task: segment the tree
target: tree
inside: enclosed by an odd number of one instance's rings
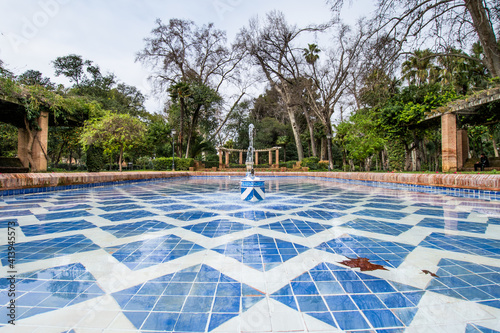
[[[326,60],[317,68],[315,64],[318,58],[310,65],[312,69],[307,74],[310,79],[311,85],[306,86],[310,104],[312,109],[325,128],[327,136],[333,137],[332,131],[331,120],[336,106],[343,97],[351,82],[351,74],[355,71],[359,54],[366,41],[367,37],[360,22],[358,31],[353,34],[348,26],[344,25],[339,26],[337,37],[337,42],[334,49],[328,52]],[[331,140],[327,140],[328,146],[328,156],[330,168],[333,169],[333,159],[331,145]]]
[[[38,71],[34,70],[28,70],[16,78],[18,82],[24,85],[39,85],[51,90],[55,89],[55,85],[50,81],[50,78],[45,77],[44,78],[42,73]]]
[[[492,77],[500,76],[500,52],[494,30],[499,28],[500,16],[496,15],[500,6],[500,0],[442,0],[438,1],[424,0],[379,0],[377,13],[373,20],[373,24],[377,26],[379,31],[389,38],[398,42],[400,51],[407,44],[416,42],[426,39],[433,38],[436,43],[436,50],[458,45],[461,49],[467,43],[479,41],[484,51],[483,63]],[[345,0],[328,0],[335,13],[339,13]],[[464,55],[456,54],[461,57]]]
[[[295,46],[296,40],[306,32],[320,31],[325,29],[325,27],[315,27],[299,28],[287,23],[283,13],[276,11],[267,14],[264,26],[259,26],[259,22],[257,18],[251,20],[248,27],[241,29],[237,38],[237,43],[238,47],[248,53],[264,75],[271,88],[277,91],[284,103],[292,127],[299,160],[302,160],[304,156],[298,123],[296,118],[296,114],[302,104],[302,96],[297,96],[296,91],[296,87],[300,82],[302,75],[302,58],[300,54],[300,49]]]
[[[92,119],[87,121],[83,129],[80,141],[86,147],[93,145],[102,146],[106,152],[111,153],[117,151],[119,152],[119,170],[122,171],[122,162],[124,150],[130,149],[135,145],[139,144],[142,140],[145,132],[145,125],[139,120],[127,114],[113,114],[108,112],[104,117],[97,119]]]
[[[402,69],[403,79],[407,80],[409,84],[414,84],[419,86],[425,84],[431,84],[437,82],[439,74],[439,70],[435,64],[433,63],[434,57],[433,53],[428,49],[424,50],[416,50],[413,55],[408,58],[402,65]]]

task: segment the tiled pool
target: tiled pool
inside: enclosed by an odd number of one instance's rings
[[[127,185],[4,197],[0,203],[0,258],[1,262],[0,299],[0,332],[254,332],[496,332],[500,330],[500,202],[395,190],[329,181],[288,178],[271,178],[266,181],[266,200],[254,203],[239,200],[239,178],[194,178],[169,181],[154,181]],[[359,267],[350,268],[348,259],[362,258],[380,269],[361,271]],[[10,255],[8,241],[10,233],[15,243]]]

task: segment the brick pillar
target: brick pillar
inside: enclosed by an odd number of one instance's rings
[[[219,168],[222,168],[223,166],[223,151],[221,150],[219,150]]]
[[[442,172],[452,172],[457,171],[457,128],[456,115],[452,113],[448,113],[441,116],[442,143]]]
[[[259,152],[255,151],[255,159],[254,164],[257,165],[259,164],[258,157],[258,153]]]
[[[275,154],[275,162],[278,167],[279,167],[279,149],[276,149]]]
[[[49,115],[47,111],[43,111],[38,119],[38,125],[41,130],[39,131],[34,143],[32,153],[34,164],[35,164],[31,171],[47,171],[47,158],[48,132],[48,121]]]
[[[226,151],[225,156],[225,164],[227,168],[229,165],[229,151]]]
[[[240,165],[243,164],[243,153],[241,150],[239,153],[239,163]]]
[[[269,154],[269,165],[272,166],[272,152],[270,149]]]
[[[457,131],[457,169],[459,170],[463,170],[463,168],[468,157],[469,147],[468,137],[467,130],[463,129],[461,129]]]

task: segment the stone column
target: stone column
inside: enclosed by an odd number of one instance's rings
[[[463,168],[468,157],[469,147],[468,137],[467,130],[463,129],[461,129],[457,131],[457,169],[459,170],[463,170]]]
[[[222,168],[223,166],[223,151],[221,150],[219,150],[219,168]]]
[[[243,164],[243,153],[241,150],[239,153],[239,163],[240,165]]]
[[[229,151],[226,151],[225,156],[225,164],[227,168],[229,165]]]
[[[255,151],[255,159],[254,164],[257,165],[259,164],[258,157],[258,153],[259,152]]]
[[[31,133],[36,134],[32,147],[32,153],[31,155],[34,165],[31,165],[31,172],[47,171],[47,167],[48,126],[49,113],[45,111],[42,111],[40,116],[37,121],[40,131],[37,133],[34,129]],[[28,144],[30,139],[28,131],[25,129],[20,128],[18,131],[18,157],[23,165],[25,167],[29,167],[28,150]]]
[[[273,151],[269,150],[269,165],[272,166],[272,152]]]
[[[452,113],[448,113],[441,116],[442,143],[442,172],[453,172],[457,171],[457,126],[456,115]]]
[[[276,149],[275,154],[275,162],[278,167],[279,167],[279,149]]]
[[[38,133],[35,139],[35,144],[34,142],[32,153],[34,164],[35,164],[32,171],[47,171],[47,156],[48,134],[48,127],[49,113],[46,111],[42,111],[40,116],[37,121],[40,128],[41,129]]]

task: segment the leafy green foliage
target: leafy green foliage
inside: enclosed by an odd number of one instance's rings
[[[142,142],[145,131],[145,125],[138,119],[133,117],[128,114],[113,114],[108,112],[104,117],[92,119],[86,122],[81,137],[80,141],[84,146],[95,145],[103,147],[108,154],[115,152],[119,152],[119,163],[121,172],[121,165],[124,150],[128,150]]]
[[[157,158],[153,160],[153,169],[159,171],[172,170],[172,164],[173,158],[171,157],[160,157],[162,158]],[[194,159],[190,158],[175,158],[175,170],[184,171],[190,170],[189,169],[189,168],[194,166]]]
[[[104,165],[104,161],[103,157],[104,151],[102,147],[94,146],[95,145],[90,145],[87,150],[86,155],[87,159],[86,163],[87,169],[90,172],[100,172]]]
[[[17,140],[18,132],[17,128],[11,125],[3,123],[0,123],[0,156],[5,157],[15,157],[17,150]]]

